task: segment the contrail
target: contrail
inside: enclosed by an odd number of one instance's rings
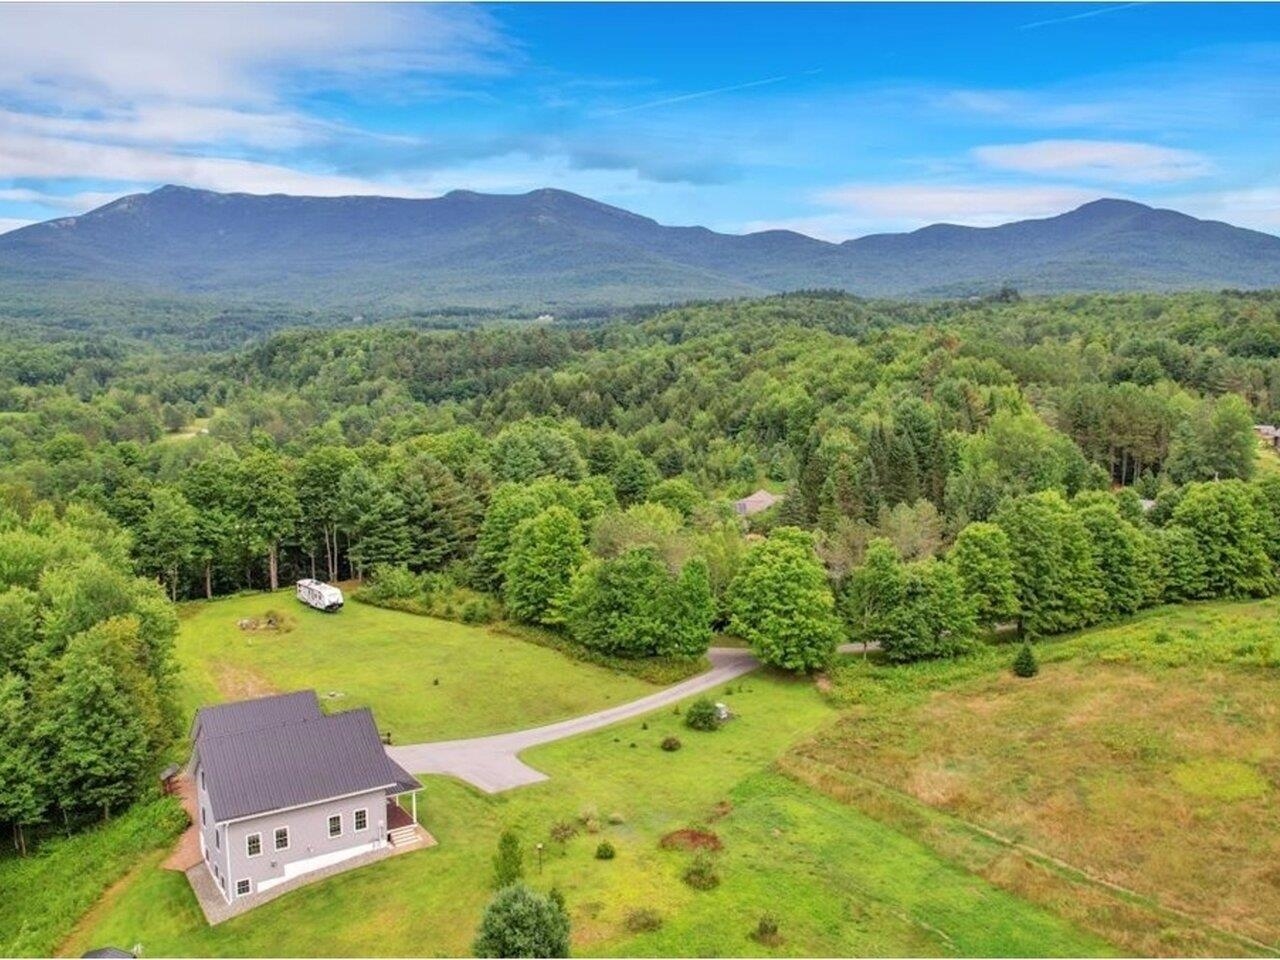
[[[1022,24],[1016,29],[1023,30],[1032,29],[1055,24],[1089,18],[1130,8],[1138,6],[1145,5],[1145,0],[1138,0],[1138,2],[1129,2],[1102,8],[1094,9],[1075,14]]]
[[[710,89],[651,101],[627,107],[612,110],[602,111],[603,115],[615,115],[679,103],[711,96],[775,83],[790,79],[792,75],[781,75],[718,88]],[[808,71],[805,73],[814,73],[818,71]]]

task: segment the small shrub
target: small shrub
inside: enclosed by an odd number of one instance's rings
[[[678,737],[674,736],[666,736],[661,742],[661,749],[668,752],[674,752],[681,749],[682,743]]]
[[[650,908],[639,908],[629,912],[624,922],[625,927],[630,932],[635,933],[652,932],[662,927],[662,917],[657,911]]]
[[[683,876],[684,882],[694,889],[703,890],[713,889],[720,884],[720,878],[714,862],[710,856],[704,852],[699,852],[690,863]]]
[[[569,821],[565,820],[554,823],[551,827],[549,833],[552,840],[558,843],[563,847],[570,840],[577,835],[578,829],[576,825]]]
[[[751,937],[760,943],[771,946],[777,946],[781,941],[779,934],[779,921],[771,914],[764,914],[759,920],[756,928]]]
[[[616,854],[616,850],[613,844],[608,840],[603,840],[598,845],[595,852],[595,858],[598,860],[611,860],[615,858]]]
[[[613,825],[619,825],[626,822],[624,816],[619,812],[613,812],[608,817],[608,822]]]
[[[520,880],[523,875],[523,856],[517,835],[512,830],[505,830],[499,838],[498,849],[493,860],[494,873],[493,883],[494,889],[502,889]]]
[[[555,891],[548,895],[539,894],[520,882],[504,888],[495,895],[486,909],[472,947],[475,956],[483,958],[528,957],[565,957],[569,955],[570,921],[562,899]]]
[[[1012,666],[1013,671],[1018,677],[1027,678],[1036,676],[1039,671],[1039,666],[1033,650],[1029,643],[1024,643],[1014,659]]]
[[[686,726],[692,729],[702,731],[713,731],[719,728],[720,722],[715,704],[709,698],[703,697],[690,704],[686,713],[685,720]]]
[[[577,817],[579,824],[586,825],[588,822],[598,820],[599,816],[596,806],[589,806],[582,809]]]

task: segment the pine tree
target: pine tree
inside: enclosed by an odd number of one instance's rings
[[[498,848],[493,860],[494,872],[493,885],[495,889],[501,889],[515,883],[523,877],[523,855],[518,837],[512,830],[504,830],[499,839]]]
[[[1033,650],[1030,644],[1024,642],[1013,660],[1012,669],[1015,675],[1025,678],[1035,677],[1039,671],[1039,666]]]

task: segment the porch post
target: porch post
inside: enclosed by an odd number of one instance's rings
[[[411,795],[412,807],[412,816],[415,826],[418,822],[416,805],[417,791],[413,791]]]

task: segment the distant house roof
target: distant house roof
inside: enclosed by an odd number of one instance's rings
[[[116,947],[107,946],[90,950],[81,955],[82,958],[112,958],[112,960],[134,960],[136,954]]]
[[[393,794],[421,788],[419,782],[388,757],[369,709],[365,708],[323,716],[313,690],[300,693],[209,708],[210,716],[197,718],[195,755],[205,775],[212,816],[219,822],[382,788]]]
[[[759,513],[771,507],[783,498],[761,489],[746,497],[734,502],[735,511],[740,515],[747,516]]]
[[[1268,424],[1257,424],[1254,428],[1261,438],[1268,439],[1275,439],[1280,436],[1280,427]]]

